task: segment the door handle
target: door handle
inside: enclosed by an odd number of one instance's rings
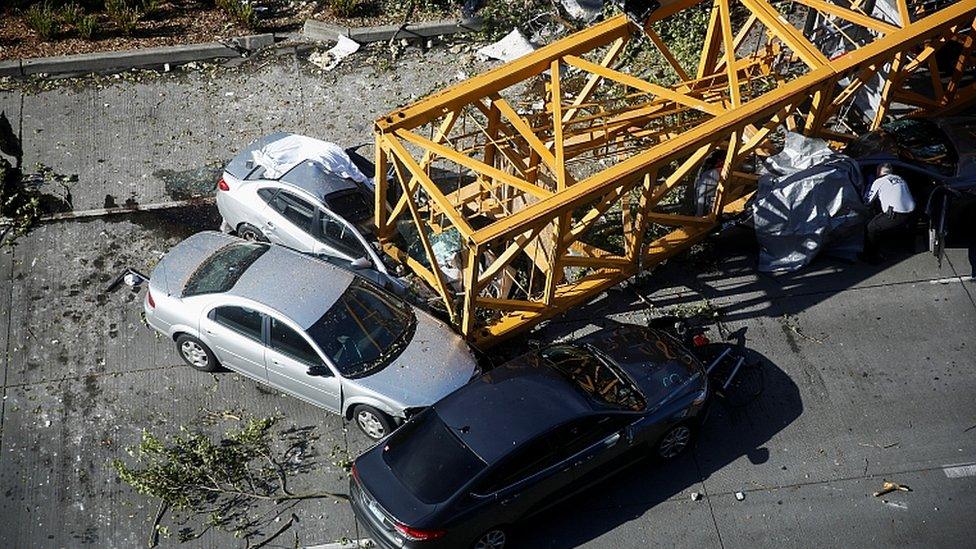
[[[266,221],[266,228],[270,230],[275,230],[275,226],[272,222],[268,221]]]
[[[515,500],[519,498],[520,494],[516,493],[504,499],[499,502],[503,505],[507,505],[511,503]]]

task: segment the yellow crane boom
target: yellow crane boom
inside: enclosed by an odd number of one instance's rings
[[[621,14],[376,120],[376,227],[383,249],[426,281],[439,295],[448,314],[465,336],[479,344],[492,344],[562,312],[688,248],[711,232],[722,217],[741,212],[756,189],[755,162],[775,150],[785,128],[841,144],[893,116],[944,113],[969,103],[976,95],[973,77],[976,1],[966,0],[935,9],[932,4],[892,0],[892,16],[879,15],[873,0],[795,0],[819,25],[804,33],[780,8],[764,0],[713,0],[705,43],[696,67],[682,66],[652,26],[700,2],[677,0],[654,11],[640,30]],[[653,82],[624,62],[626,50],[647,37],[674,72],[673,85]],[[703,194],[696,186],[697,174],[714,169],[715,188]]]

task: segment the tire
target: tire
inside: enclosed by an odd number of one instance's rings
[[[366,436],[372,440],[380,440],[394,430],[396,425],[391,417],[383,412],[367,405],[358,405],[353,410],[352,417],[358,427]]]
[[[191,367],[199,371],[206,372],[216,372],[219,368],[219,364],[211,350],[202,342],[197,338],[184,334],[180,334],[176,339],[176,344],[178,353],[183,360]]]
[[[676,458],[687,450],[691,445],[694,439],[694,430],[693,426],[687,423],[680,423],[671,427],[658,441],[654,447],[654,457],[659,460],[666,461]]]
[[[488,530],[476,539],[472,545],[472,549],[504,549],[508,541],[508,535],[505,529],[497,526]]]
[[[249,241],[268,242],[267,238],[261,230],[247,223],[241,223],[237,229],[237,235],[242,238]]]

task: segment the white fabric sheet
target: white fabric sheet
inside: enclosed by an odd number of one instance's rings
[[[264,167],[266,178],[278,178],[301,162],[309,161],[318,164],[325,170],[338,176],[369,185],[371,181],[358,169],[344,150],[338,145],[309,137],[298,135],[290,135],[252,152],[255,164]]]

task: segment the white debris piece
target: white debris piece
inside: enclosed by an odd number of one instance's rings
[[[745,499],[745,495],[743,492],[739,491],[737,492],[735,492],[735,496],[736,500],[741,501],[743,501]]]
[[[336,45],[328,51],[322,52],[314,52],[309,57],[309,62],[324,70],[329,71],[336,67],[343,59],[356,52],[361,48],[360,44],[345,36],[339,35]]]
[[[559,0],[563,7],[571,18],[579,20],[588,23],[595,21],[601,14],[603,10],[603,0]]]
[[[496,59],[505,62],[511,61],[534,51],[536,48],[519,30],[515,29],[500,40],[492,44],[482,47],[477,51],[478,55],[490,59]]]
[[[268,144],[252,152],[252,158],[257,165],[265,168],[265,177],[274,179],[280,177],[297,165],[306,161],[315,163],[325,170],[338,176],[369,185],[372,181],[364,175],[352,161],[346,152],[338,145],[302,135],[288,135],[288,136]]]

